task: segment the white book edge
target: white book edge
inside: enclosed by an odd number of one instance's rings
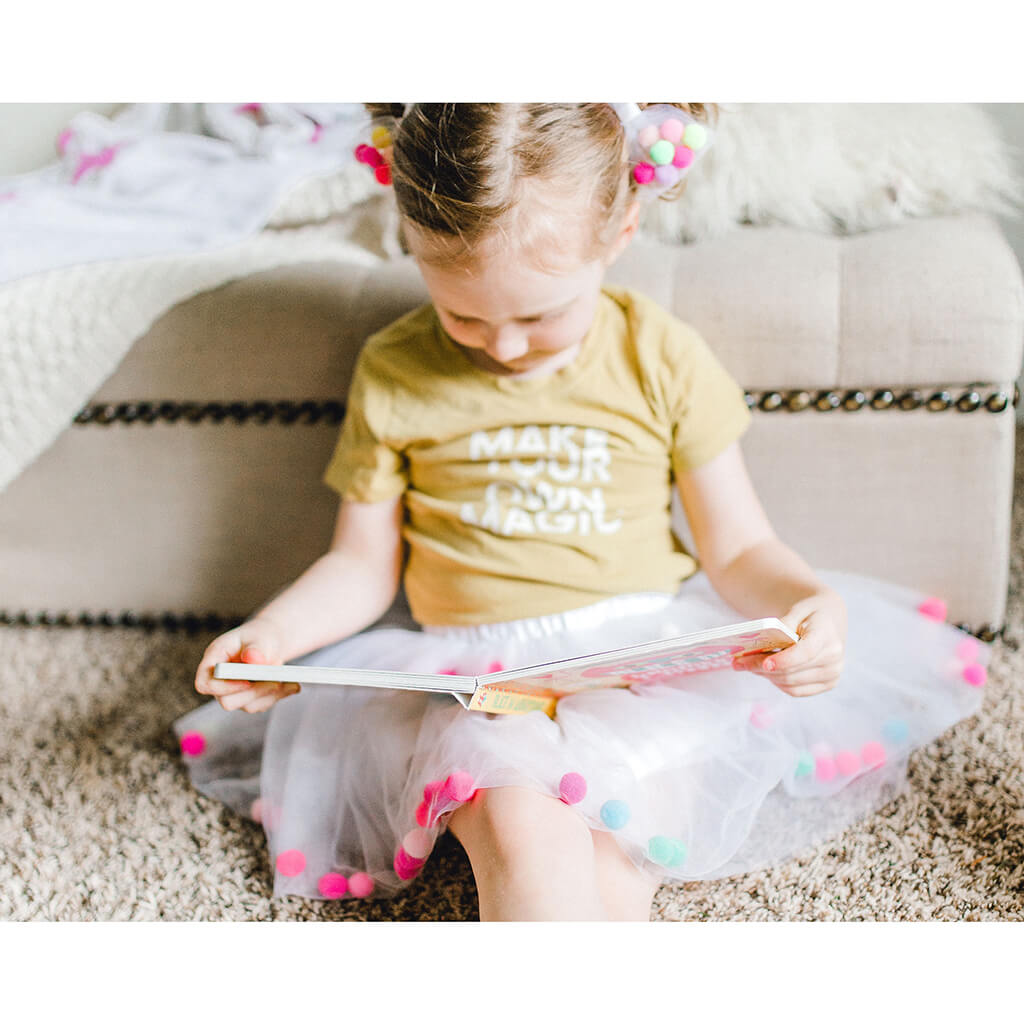
[[[564,659],[476,676],[407,673],[392,671],[301,665],[259,665],[230,662],[216,663],[213,674],[215,678],[229,680],[293,682],[302,684],[353,685],[452,694],[465,706],[479,687],[513,682],[552,669],[576,670],[633,655],[642,656],[676,648],[683,649],[745,633],[768,629],[777,629],[795,643],[799,638],[777,618],[764,618],[574,658]]]
[[[475,693],[477,678],[471,676],[405,673],[399,672],[302,665],[259,665],[230,662],[216,663],[213,674],[214,678],[230,680],[290,682],[313,684],[336,684],[470,694]]]

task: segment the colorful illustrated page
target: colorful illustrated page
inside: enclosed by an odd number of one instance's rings
[[[546,697],[561,697],[584,690],[671,682],[694,673],[730,668],[733,658],[740,653],[775,649],[791,644],[790,639],[777,630],[768,629],[736,634],[717,640],[668,648],[645,654],[622,652],[583,666],[568,666],[545,672],[529,673],[494,684],[504,690]],[[488,688],[484,683],[480,689]]]

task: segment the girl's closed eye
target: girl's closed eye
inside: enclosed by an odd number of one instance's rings
[[[563,309],[533,316],[521,318],[519,322],[528,324],[535,323],[548,322],[557,319],[565,314],[567,310]]]
[[[565,310],[560,310],[555,312],[526,317],[518,318],[517,322],[524,324],[532,324],[550,321],[558,318],[564,315]],[[477,322],[475,318],[462,316],[448,311],[448,316],[453,322],[465,325],[473,324]]]

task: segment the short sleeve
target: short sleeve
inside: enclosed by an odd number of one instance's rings
[[[675,332],[678,340],[674,357],[673,383],[669,387],[672,392],[670,406],[673,410],[672,464],[675,475],[698,468],[722,452],[745,432],[752,419],[743,391],[717,359],[705,341],[692,329],[680,324],[680,332]]]
[[[403,493],[408,481],[405,457],[387,441],[390,416],[390,397],[387,383],[372,368],[364,354],[357,362],[348,398],[345,417],[332,458],[325,471],[323,481],[343,497],[355,501],[372,503],[391,499]]]

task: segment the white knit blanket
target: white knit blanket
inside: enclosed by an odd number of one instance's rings
[[[86,113],[72,120],[61,163],[0,185],[0,271],[0,490],[50,445],[149,327],[175,304],[234,279],[282,265],[321,260],[337,260],[367,266],[389,257],[386,249],[359,242],[345,213],[382,188],[351,157],[356,122],[335,110],[315,109],[321,120],[311,121],[304,108],[270,108],[260,119],[215,105],[142,105],[113,120]],[[169,121],[191,119],[193,131],[168,131]],[[112,160],[82,160],[119,146]],[[309,144],[310,134],[327,121],[316,144]]]
[[[370,266],[395,254],[395,234],[386,214],[377,217],[376,237],[357,239],[356,225],[367,198],[385,192],[351,156],[353,139],[366,128],[350,105],[264,105],[257,113],[217,104],[135,106],[115,120],[79,114],[61,141],[62,161],[34,175],[0,182],[0,490],[51,444],[150,326],[173,305],[228,281],[281,265],[328,259]],[[979,209],[1001,214],[1011,211],[1019,187],[1006,147],[982,111],[966,104],[892,105],[750,104],[723,108],[713,151],[696,169],[681,200],[654,204],[645,212],[645,231],[668,241],[692,241],[717,236],[743,223],[786,223],[811,230],[847,232],[892,224],[905,218]]]

